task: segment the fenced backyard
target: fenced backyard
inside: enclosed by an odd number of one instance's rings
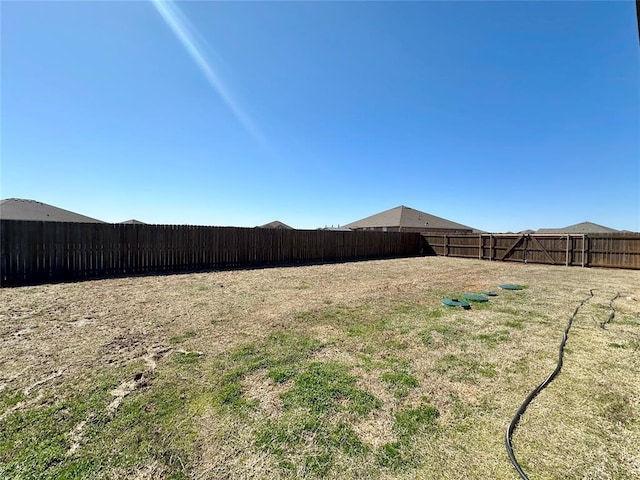
[[[236,268],[247,268],[413,256],[421,254],[480,259],[484,260],[574,266],[640,269],[640,233],[600,234],[423,234],[403,232],[304,230],[173,225],[102,224],[0,220],[0,285],[6,286],[131,275]]]
[[[1,221],[1,284],[17,286],[1,290],[0,315],[0,478],[58,478],[312,478],[377,480],[383,478],[516,478],[503,444],[505,430],[520,403],[555,366],[558,341],[572,310],[575,318],[561,375],[537,397],[512,438],[516,456],[532,478],[636,478],[638,474],[638,402],[639,298],[635,282],[640,235],[422,235],[415,233],[308,231],[210,227]],[[499,290],[498,295],[467,310],[442,306],[441,299],[496,288],[506,282],[525,286],[517,292]],[[616,266],[628,269],[558,268],[534,263],[579,266]],[[133,276],[134,274],[211,270],[183,275]],[[412,257],[362,262],[337,262],[385,257]],[[92,281],[59,283],[53,281],[111,277]],[[298,268],[249,268],[287,264]]]
[[[392,233],[355,231],[299,230],[171,225],[100,224],[2,220],[0,226],[1,254],[0,265],[2,286],[138,274],[302,264],[395,257],[416,255],[420,252],[422,239],[418,233]]]
[[[430,254],[446,256],[527,263],[536,263],[571,266],[640,269],[640,233],[616,233],[614,234],[440,234],[423,234]]]

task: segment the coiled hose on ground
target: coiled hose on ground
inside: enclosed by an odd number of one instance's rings
[[[573,321],[579,310],[587,301],[593,297],[593,290],[590,290],[590,296],[581,301],[570,318],[564,332],[562,340],[559,349],[559,355],[557,365],[553,372],[539,385],[528,395],[518,410],[507,428],[505,436],[505,446],[510,460],[517,472],[523,480],[529,480],[529,478],[523,470],[516,458],[513,450],[512,441],[512,436],[518,424],[520,419],[525,412],[528,406],[533,400],[560,372],[562,367],[564,350],[565,346]]]

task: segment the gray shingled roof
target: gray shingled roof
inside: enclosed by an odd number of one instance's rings
[[[400,227],[413,228],[427,228],[437,230],[472,230],[474,228],[439,217],[401,205],[396,207],[365,218],[342,226],[348,228]]]
[[[10,220],[50,221],[57,222],[101,223],[105,223],[103,221],[66,210],[40,202],[33,200],[12,198],[0,200],[0,218]]]
[[[286,229],[293,229],[293,227],[291,227],[277,220],[271,222],[264,225],[259,226],[258,228],[267,228]]]
[[[619,231],[617,230],[590,222],[584,222],[569,226],[560,228],[542,228],[537,230],[536,233],[575,233],[579,234],[584,233],[614,233]]]
[[[138,220],[136,219],[131,219],[119,223],[124,224],[133,224],[140,225],[144,225],[147,223]]]

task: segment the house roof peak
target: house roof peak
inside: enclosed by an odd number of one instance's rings
[[[100,223],[106,223],[100,220],[60,208],[35,200],[14,198],[0,200],[0,218],[10,220],[48,221],[61,222]]]
[[[345,225],[343,227],[352,228],[369,228],[392,227],[417,228],[427,228],[435,230],[472,230],[472,228],[437,216],[408,207],[404,205],[401,205],[396,207]]]
[[[536,233],[613,233],[618,231],[618,230],[591,222],[585,221],[577,224],[559,228],[542,228],[538,229]]]

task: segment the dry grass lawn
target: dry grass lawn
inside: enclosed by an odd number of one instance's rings
[[[513,438],[516,455],[531,479],[640,479],[640,283],[637,271],[570,268],[430,257],[339,264],[117,279],[5,289],[0,291],[0,478],[24,479],[61,478],[207,479],[240,478],[331,478],[516,479],[504,447],[504,431],[526,395],[554,369],[563,330],[576,307],[585,299],[570,333],[562,373],[530,405]],[[441,306],[440,299],[490,289],[499,295],[468,310]],[[522,291],[499,290],[501,282],[525,285]]]

